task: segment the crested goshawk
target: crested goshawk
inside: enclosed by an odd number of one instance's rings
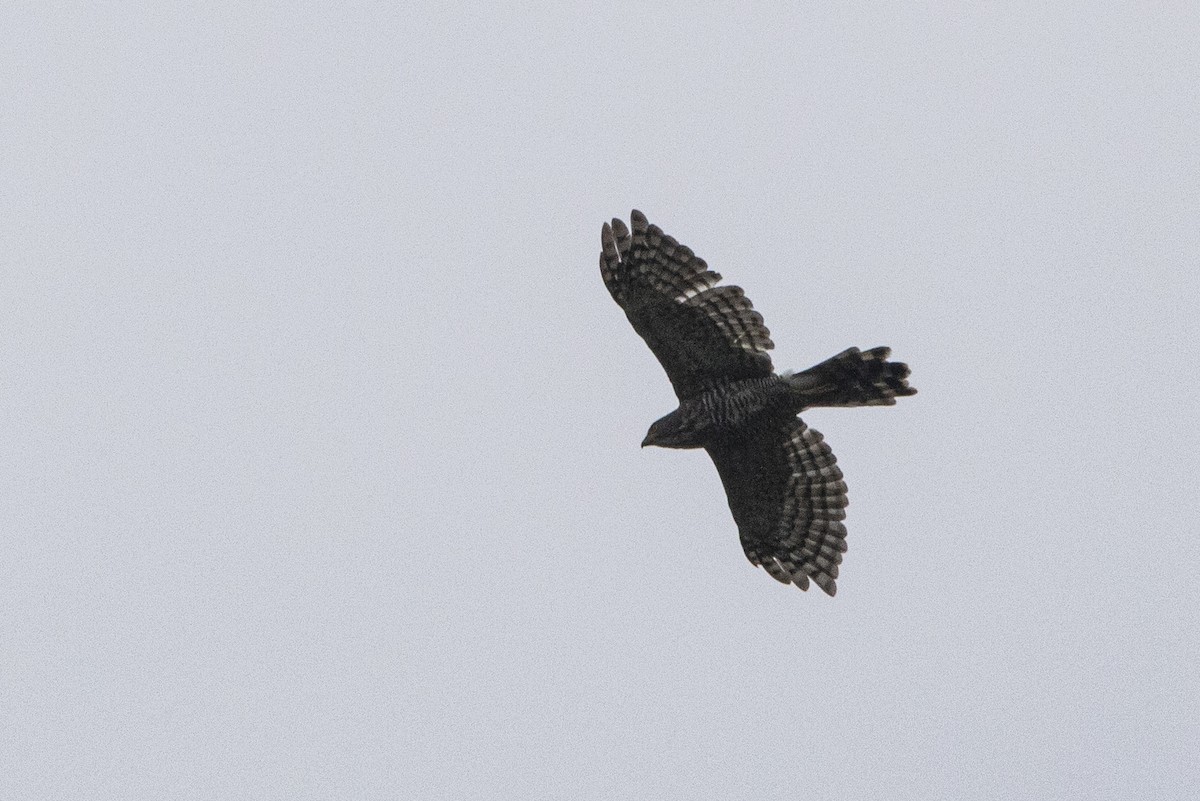
[[[708,269],[705,262],[634,210],[631,230],[618,218],[603,226],[600,267],[604,284],[665,369],[680,403],[677,409],[652,424],[642,445],[706,449],[718,470],[747,558],[779,581],[807,590],[810,579],[832,597],[846,545],[846,485],[833,453],[820,435],[796,416],[807,408],[893,405],[897,396],[913,395],[906,364],[888,361],[889,348],[849,349],[803,372],[776,374],[767,351],[774,347],[767,328],[740,287],[718,284],[722,276]]]

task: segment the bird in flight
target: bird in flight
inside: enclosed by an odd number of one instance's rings
[[[720,284],[721,275],[708,269],[705,262],[635,210],[631,214],[632,231],[619,218],[603,225],[600,270],[606,287],[664,368],[679,400],[679,407],[652,424],[641,446],[706,449],[722,480],[746,557],[777,580],[807,590],[811,580],[832,597],[846,545],[845,511],[847,487],[828,444],[796,415],[810,407],[893,406],[896,398],[917,393],[907,382],[908,366],[888,359],[890,348],[850,348],[803,372],[775,374],[768,351],[774,347],[764,322],[740,287]]]

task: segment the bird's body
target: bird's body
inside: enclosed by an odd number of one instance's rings
[[[721,438],[740,435],[745,428],[759,423],[762,418],[795,416],[801,410],[800,394],[781,376],[769,376],[764,378],[744,379],[710,389],[696,396],[681,400],[679,407],[656,423],[642,444],[673,448],[702,448]],[[658,430],[678,432],[672,435],[655,436],[656,426]]]
[[[679,408],[652,424],[642,444],[673,448],[705,448],[719,471],[747,558],[780,581],[808,589],[810,578],[832,596],[845,546],[846,487],[833,455],[819,433],[810,429],[796,416],[805,409],[818,406],[893,405],[896,397],[916,393],[907,383],[908,367],[887,360],[888,348],[845,351],[801,373],[776,375],[766,351],[773,347],[767,328],[739,287],[718,285],[721,276],[634,210],[632,234],[619,219],[603,227],[600,266],[605,285],[666,370],[679,399]]]

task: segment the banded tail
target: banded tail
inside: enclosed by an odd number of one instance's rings
[[[896,397],[915,395],[917,390],[909,386],[907,380],[910,370],[905,363],[886,361],[891,352],[889,347],[878,347],[863,351],[852,347],[811,368],[787,377],[793,386],[802,392],[805,407],[841,407],[894,405]]]

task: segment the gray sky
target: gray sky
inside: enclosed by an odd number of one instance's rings
[[[1196,413],[1200,230],[1199,12],[1145,4],[783,5],[611,5],[590,13],[554,4],[495,7],[211,3],[7,3],[0,15],[0,367],[6,455],[0,462],[0,750],[2,798],[1189,799],[1200,782],[1199,428]],[[836,599],[779,585],[744,559],[716,472],[703,453],[638,449],[648,424],[675,405],[666,377],[603,289],[596,266],[601,222],[636,207],[748,292],[774,332],[777,367],[804,368],[848,346],[892,345],[922,393],[890,409],[818,410],[805,417],[833,446],[850,484],[849,548]]]

